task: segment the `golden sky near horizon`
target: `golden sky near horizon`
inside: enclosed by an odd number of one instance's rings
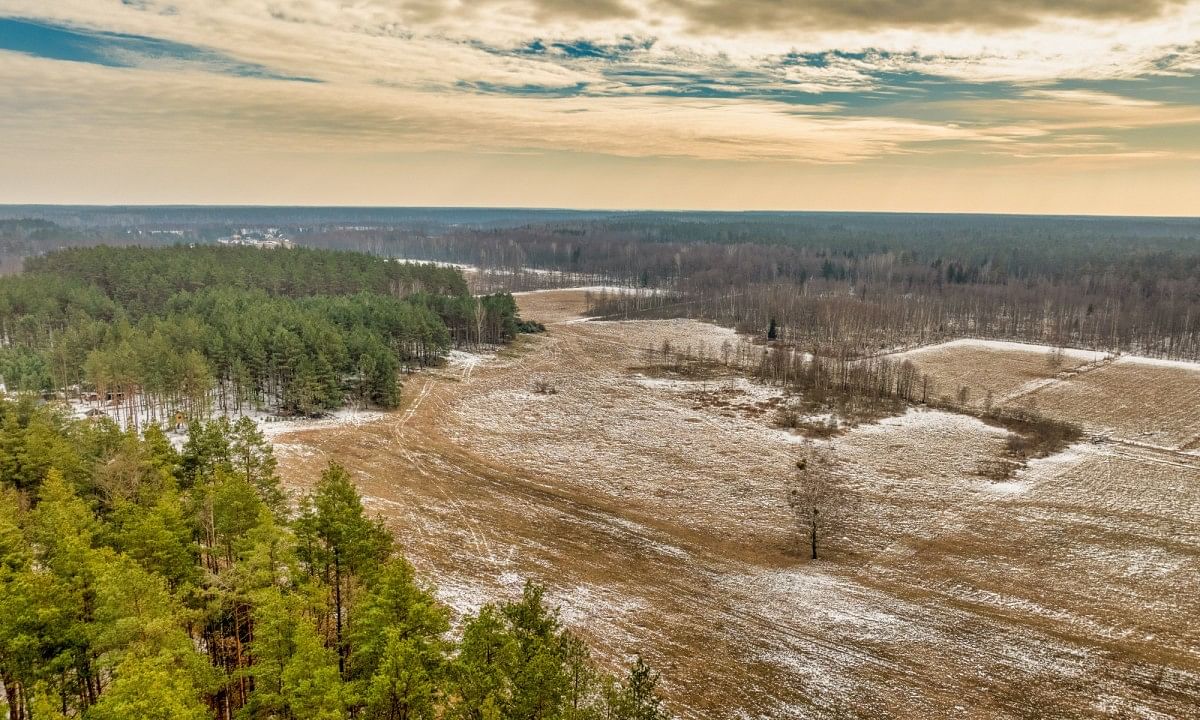
[[[525,206],[530,207],[861,210],[1200,215],[1200,0],[739,0],[53,0],[0,0],[0,203],[182,203]]]

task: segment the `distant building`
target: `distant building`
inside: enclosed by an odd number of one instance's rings
[[[224,246],[240,246],[255,247],[261,249],[291,249],[294,245],[291,239],[286,237],[277,228],[270,228],[265,231],[252,231],[244,229],[227,237],[218,238],[217,243]]]

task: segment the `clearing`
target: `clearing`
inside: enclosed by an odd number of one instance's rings
[[[1006,432],[963,415],[917,409],[826,441],[850,471],[858,503],[852,532],[830,543],[829,559],[805,561],[783,495],[800,439],[770,425],[778,391],[735,377],[693,381],[640,375],[638,368],[662,343],[714,352],[733,332],[694,320],[583,322],[584,291],[550,291],[518,295],[522,316],[547,323],[548,330],[489,357],[456,355],[446,367],[409,378],[404,408],[376,419],[282,433],[275,437],[284,478],[296,488],[309,485],[330,458],[350,468],[371,510],[385,516],[417,569],[462,614],[492,599],[515,596],[525,576],[545,583],[567,622],[585,633],[608,662],[624,662],[623,652],[641,651],[661,672],[673,711],[688,718],[893,717],[1183,717],[1195,712],[1200,692],[1200,458],[1180,450],[1198,433],[1195,395],[1139,392],[1120,410],[1109,399],[1126,393],[1120,382],[1175,382],[1191,370],[1067,352],[1060,366],[1050,367],[1045,349],[965,342],[907,353],[922,370],[1000,402],[1028,403],[1114,433],[1114,439],[1076,445],[994,484],[978,470],[1003,452]]]

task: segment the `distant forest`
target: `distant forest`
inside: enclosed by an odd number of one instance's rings
[[[103,246],[62,250],[28,260],[23,274],[0,279],[0,375],[10,389],[50,392],[70,388],[95,392],[114,406],[125,406],[126,417],[163,421],[179,412],[190,418],[205,417],[212,411],[264,410],[281,414],[313,414],[353,404],[393,408],[399,401],[399,371],[439,361],[450,348],[500,344],[512,338],[518,329],[515,301],[507,293],[473,297],[457,269],[393,262],[356,253],[304,249],[273,251],[232,247],[113,248]]]
[[[777,340],[828,355],[862,355],[968,335],[1182,358],[1200,359],[1200,221],[1187,219],[839,214],[637,214],[598,219],[530,224],[521,227],[451,228],[437,235],[400,229],[330,230],[305,237],[310,244],[475,265],[498,286],[516,288],[584,282],[664,289],[670,292],[614,295],[595,305],[595,314],[643,317],[665,315],[707,318],[764,337],[774,319]]]
[[[1200,360],[1200,219],[845,213],[728,213],[406,208],[74,207],[0,206],[0,224],[0,241],[42,252],[59,246],[100,242],[156,244],[185,240],[203,244],[238,227],[280,227],[301,246],[362,252],[382,257],[454,262],[477,267],[471,286],[476,291],[510,291],[558,286],[607,284],[658,291],[596,298],[593,313],[621,317],[688,316],[716,321],[762,337],[775,320],[775,340],[827,356],[861,356],[963,336],[1003,339]]]

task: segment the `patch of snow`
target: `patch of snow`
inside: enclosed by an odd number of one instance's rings
[[[1044,353],[1058,349],[1056,346],[1010,341],[989,340],[970,338],[961,338],[954,340],[895,353],[901,355],[913,355],[949,349],[959,347],[970,347],[981,348],[999,351],[1014,351],[1034,353]],[[1089,362],[1096,362],[1111,356],[1109,352],[1086,350],[1070,348],[1062,348],[1063,357]]]
[[[567,625],[582,625],[619,619],[643,609],[645,604],[638,600],[620,595],[611,589],[589,584],[581,584],[570,588],[549,591],[550,599],[559,609],[561,618]]]
[[[468,352],[460,350],[451,350],[446,357],[446,362],[449,367],[474,367],[486,361],[489,357],[482,354]]]
[[[351,427],[376,421],[388,415],[385,411],[361,410],[349,408],[343,408],[332,413],[325,417],[316,419],[291,419],[281,418],[268,422],[261,417],[252,416],[257,421],[262,432],[267,439],[271,439],[279,435],[297,431],[323,429],[334,429]]]
[[[1132,364],[1186,370],[1195,372],[1200,370],[1200,362],[1177,360],[1171,360],[1132,355],[1121,355],[1116,359],[1116,363],[1125,365]]]
[[[1024,494],[1032,485],[1027,481],[1003,481],[1001,482],[990,482],[985,484],[985,490],[998,494],[1005,495]]]
[[[596,285],[592,286],[586,286],[551,288],[524,291],[511,293],[515,296],[519,296],[544,293],[559,292],[583,292],[621,294],[661,295],[667,292],[661,288],[643,288],[607,285]]]
[[[409,258],[391,258],[392,262],[427,265],[433,265],[439,267],[447,267],[456,268],[465,272],[478,272],[478,267],[473,265],[443,261],[421,259]]]

